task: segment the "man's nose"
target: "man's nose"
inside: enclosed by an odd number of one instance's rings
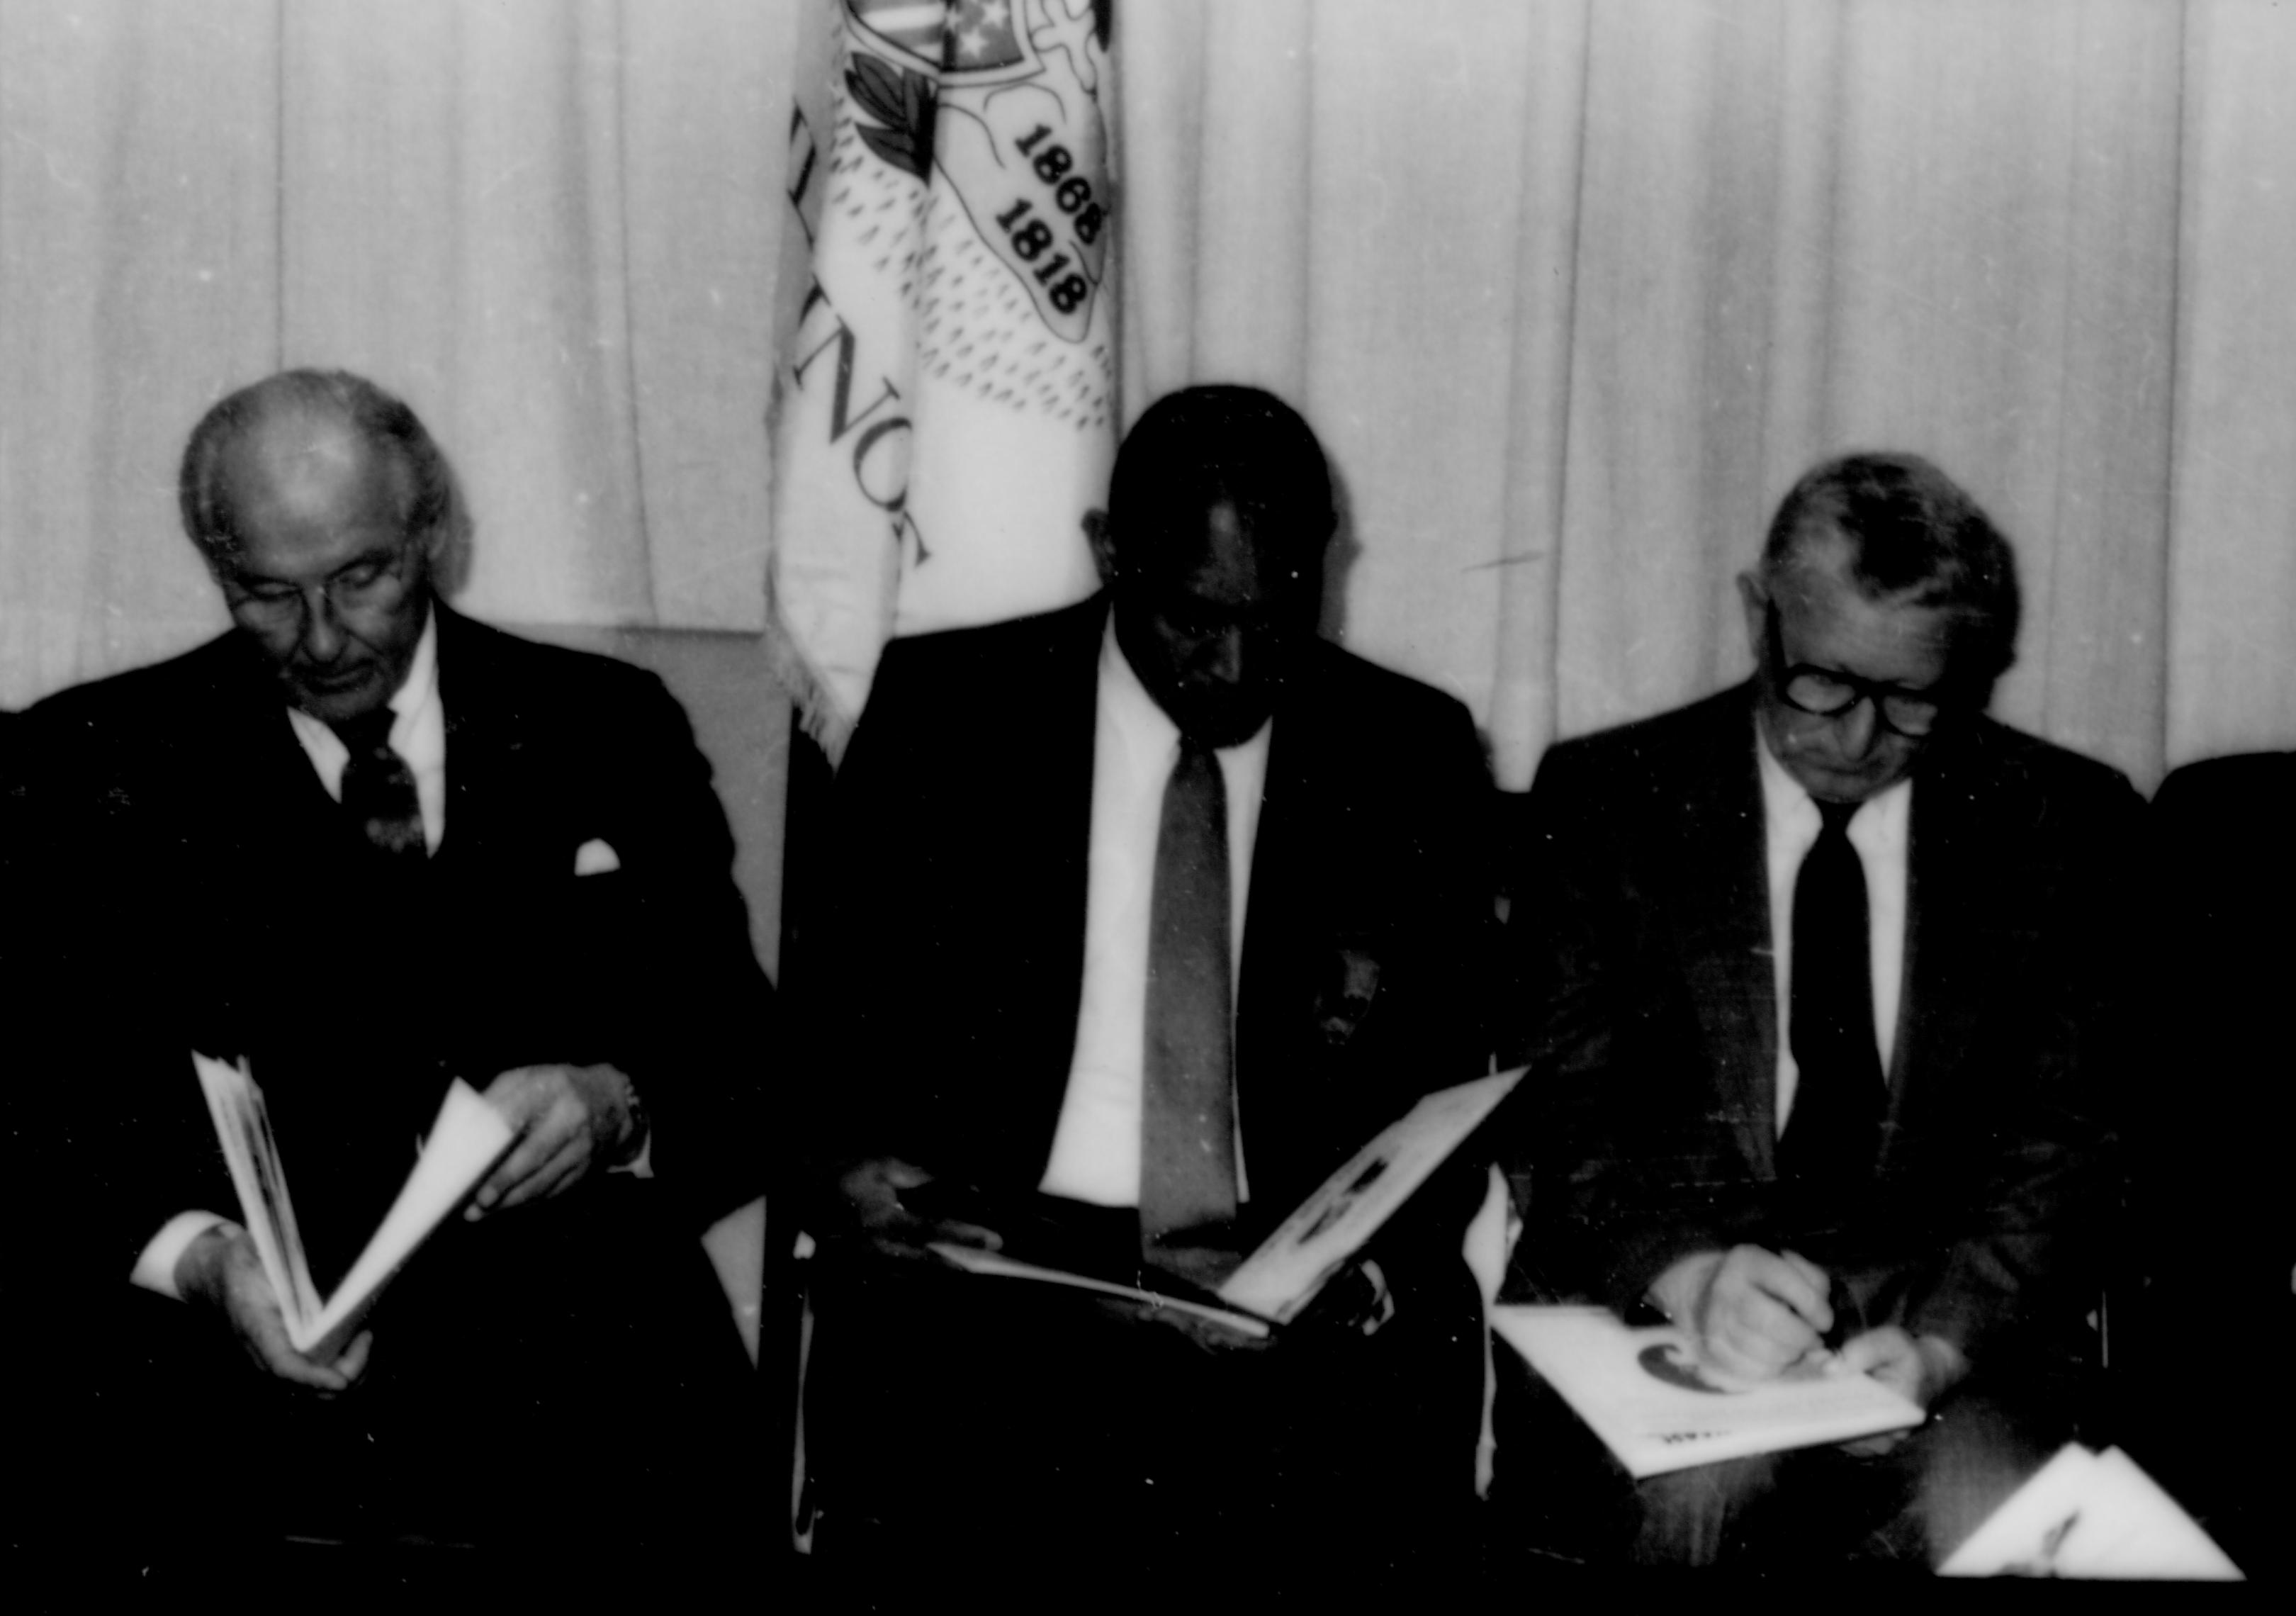
[[[1862,760],[1869,751],[1880,727],[1874,699],[1866,696],[1854,704],[1838,721],[1837,733],[1841,751],[1847,759],[1854,761]]]
[[[314,587],[304,591],[302,604],[302,628],[300,649],[308,660],[323,664],[332,662],[341,652],[345,638],[336,617],[333,603],[325,588]]]

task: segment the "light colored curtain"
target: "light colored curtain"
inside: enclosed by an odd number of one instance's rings
[[[1293,398],[1322,433],[1346,488],[1352,555],[1333,612],[1349,645],[1460,694],[1488,727],[1501,783],[1520,790],[1548,740],[1653,712],[1743,676],[1751,663],[1731,587],[1787,485],[1812,462],[1851,447],[1901,447],[1928,454],[1972,490],[2016,542],[2027,602],[2020,661],[1996,699],[1999,716],[2116,762],[2149,787],[2167,765],[2226,749],[2296,744],[2296,8],[2228,0],[1425,0],[1181,4],[1129,6],[1119,18],[1128,413],[1190,381],[1256,381]]]
[[[1986,504],[2018,545],[2029,602],[2021,657],[1996,710],[2154,781],[2164,766],[2226,749],[2296,744],[2296,8],[2254,0],[1134,0],[1117,20],[1125,405],[1198,379],[1260,381],[1298,401],[1326,439],[1345,484],[1353,553],[1331,615],[1349,644],[1460,693],[1488,729],[1502,783],[1521,787],[1548,740],[1655,710],[1737,677],[1749,666],[1729,586],[1792,477],[1838,449],[1890,445],[1932,455]],[[481,525],[467,605],[512,621],[758,628],[769,516],[762,410],[805,262],[782,194],[794,60],[817,75],[832,0],[409,0],[386,7],[343,0],[0,0],[0,706],[186,646],[223,621],[172,513],[173,463],[190,422],[224,389],[286,363],[349,365],[407,395],[463,468]]]
[[[186,647],[225,622],[173,513],[175,461],[193,422],[223,391],[286,365],[341,365],[367,374],[410,401],[458,465],[480,526],[465,605],[486,617],[537,624],[760,629],[767,472],[762,421],[784,308],[783,177],[797,34],[823,24],[800,0],[392,0],[0,1],[0,706]]]

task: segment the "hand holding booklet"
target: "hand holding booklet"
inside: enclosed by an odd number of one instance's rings
[[[1190,1297],[1020,1260],[968,1247],[938,1243],[933,1248],[944,1259],[973,1273],[1061,1284],[1183,1311],[1257,1338],[1298,1317],[1336,1274],[1490,1114],[1523,1076],[1520,1069],[1427,1094],[1409,1112],[1370,1140],[1314,1193],[1211,1293]]]
[[[1837,1362],[1812,1363],[1773,1381],[1749,1385],[1722,1379],[1701,1364],[1686,1333],[1671,1327],[1630,1328],[1607,1309],[1596,1307],[1505,1306],[1493,1308],[1492,1325],[1562,1396],[1636,1479],[1727,1458],[1844,1440],[1918,1425],[1925,1416],[1918,1406],[1868,1375],[1843,1371]]]
[[[471,1087],[458,1079],[451,1085],[412,1173],[378,1228],[332,1296],[321,1302],[311,1280],[279,1153],[261,1095],[243,1062],[234,1066],[195,1053],[193,1058],[240,1202],[242,1217],[280,1304],[290,1341],[305,1358],[324,1365],[340,1354],[381,1292],[441,1222],[463,1205],[514,1142],[510,1125]]]

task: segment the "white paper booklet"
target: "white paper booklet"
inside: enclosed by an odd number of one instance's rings
[[[932,1249],[950,1263],[972,1273],[1065,1285],[1189,1312],[1258,1337],[1298,1316],[1353,1254],[1387,1222],[1521,1079],[1520,1069],[1426,1095],[1406,1115],[1383,1130],[1321,1185],[1210,1295],[1224,1307],[1097,1276],[1035,1264],[968,1247],[937,1243]]]
[[[1491,1309],[1494,1326],[1562,1396],[1636,1479],[1745,1455],[1840,1441],[1919,1424],[1924,1415],[1915,1404],[1867,1375],[1814,1366],[1752,1387],[1723,1382],[1700,1366],[1685,1333],[1669,1327],[1628,1328],[1606,1308],[1593,1307],[1501,1306]]]
[[[2013,1493],[1939,1569],[1942,1576],[2013,1575],[2088,1579],[2243,1580],[2243,1573],[2191,1516],[2118,1448],[2098,1453],[2070,1443]]]
[[[444,1219],[463,1205],[514,1140],[510,1125],[463,1081],[453,1081],[412,1173],[386,1216],[335,1292],[323,1305],[311,1282],[282,1164],[261,1095],[243,1062],[235,1066],[194,1053],[193,1058],[240,1202],[242,1215],[282,1308],[291,1342],[308,1358],[326,1364],[340,1353],[381,1290]]]
[[[930,1248],[951,1264],[974,1274],[1032,1280],[1118,1297],[1145,1305],[1170,1308],[1218,1324],[1257,1339],[1271,1333],[1268,1321],[1246,1313],[1218,1308],[1143,1288],[1013,1259],[993,1251],[937,1241]]]
[[[1518,1069],[1426,1095],[1407,1113],[1372,1139],[1291,1215],[1218,1289],[1219,1299],[1236,1308],[1283,1324],[1298,1315],[1327,1281],[1417,1190],[1515,1087],[1524,1073]]]

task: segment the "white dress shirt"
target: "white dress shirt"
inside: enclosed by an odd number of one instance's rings
[[[1179,753],[1179,730],[1138,680],[1117,642],[1111,619],[1099,660],[1084,961],[1078,1030],[1069,1083],[1041,1189],[1046,1193],[1107,1206],[1138,1205],[1144,1074],[1144,1009],[1151,904],[1164,789]],[[1272,720],[1242,744],[1217,751],[1226,796],[1230,874],[1232,971],[1239,971],[1253,848],[1265,782]],[[1238,1196],[1248,1200],[1241,1142],[1242,1121],[1239,1106],[1236,1115]]]
[[[1866,884],[1869,926],[1869,952],[1876,1047],[1885,1084],[1892,1058],[1901,997],[1906,912],[1908,849],[1912,781],[1907,778],[1860,804],[1849,824],[1847,836],[1858,855]],[[1822,832],[1821,816],[1809,793],[1773,756],[1758,726],[1757,749],[1764,807],[1777,1029],[1776,1128],[1784,1133],[1800,1076],[1790,1044],[1793,890],[1802,861]]]

